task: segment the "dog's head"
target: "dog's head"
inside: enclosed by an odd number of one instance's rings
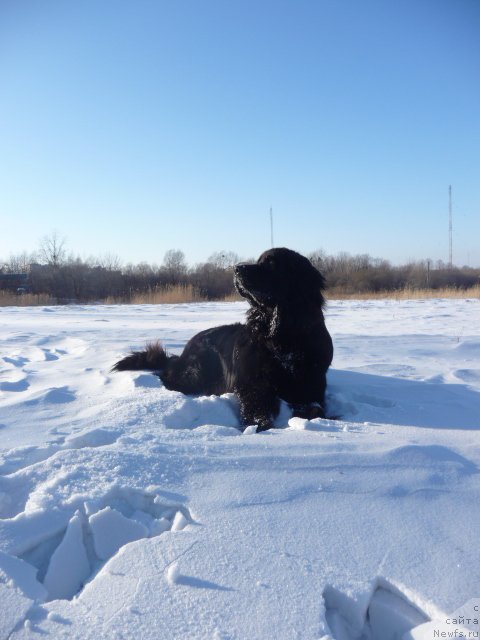
[[[234,281],[237,291],[255,307],[271,308],[280,307],[300,301],[308,300],[314,303],[323,304],[322,291],[325,287],[325,282],[323,277],[307,258],[292,250],[285,248],[275,248],[263,252],[256,263],[241,263],[235,266],[234,275]]]

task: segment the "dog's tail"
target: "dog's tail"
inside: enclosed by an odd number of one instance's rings
[[[139,370],[149,370],[161,372],[165,367],[170,357],[159,342],[148,343],[145,350],[141,351],[133,351],[127,356],[119,361],[112,367],[112,371]]]

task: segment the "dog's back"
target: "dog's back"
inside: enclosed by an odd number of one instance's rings
[[[203,395],[220,395],[234,390],[234,377],[232,373],[234,369],[234,350],[240,336],[244,334],[246,330],[245,325],[239,324],[225,325],[205,330],[195,335],[186,345],[180,356],[169,355],[159,342],[149,344],[144,351],[135,351],[118,362],[113,367],[113,371],[136,370],[150,370],[155,372],[161,379],[167,389],[179,391],[186,394]]]

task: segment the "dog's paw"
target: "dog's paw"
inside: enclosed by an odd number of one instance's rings
[[[309,420],[312,420],[316,418],[326,418],[325,413],[323,407],[319,404],[321,403],[313,402],[312,403],[300,405],[292,405],[293,413],[293,417],[297,417]]]

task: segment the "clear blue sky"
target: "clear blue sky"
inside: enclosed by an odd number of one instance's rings
[[[244,257],[255,256],[270,245],[269,208],[273,206],[275,244],[307,252],[320,248],[328,252],[368,253],[396,262],[424,258],[448,260],[448,185],[453,187],[454,263],[480,266],[480,0],[187,0],[1,0],[0,11],[0,256],[37,249],[41,237],[55,230],[67,239],[68,250],[83,257],[111,253],[126,261],[162,262],[166,249],[183,249],[190,264],[206,259],[214,250],[232,250]]]

